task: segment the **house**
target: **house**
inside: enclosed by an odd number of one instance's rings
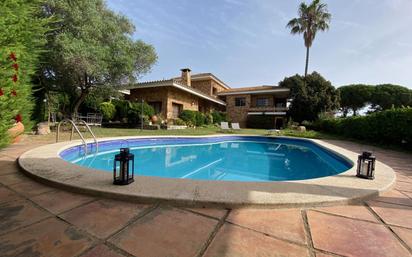
[[[206,113],[214,111],[225,111],[230,122],[239,122],[241,127],[255,127],[250,121],[258,117],[264,118],[272,128],[282,128],[285,122],[287,109],[286,102],[289,95],[289,89],[276,86],[268,86],[246,87],[232,88],[211,73],[206,73],[192,74],[189,68],[181,69],[181,76],[170,79],[137,83],[130,88],[129,100],[140,101],[144,101],[153,107],[158,114],[163,118],[169,120],[177,119],[182,110],[191,110],[200,111]]]

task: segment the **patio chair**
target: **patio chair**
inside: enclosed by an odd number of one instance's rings
[[[231,126],[233,130],[240,130],[240,128],[239,123],[231,123]]]
[[[221,122],[220,127],[222,132],[227,131],[231,131],[230,126],[229,128],[229,123],[227,122]]]

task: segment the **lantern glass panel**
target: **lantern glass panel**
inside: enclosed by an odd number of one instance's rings
[[[114,168],[114,179],[113,183],[117,185],[126,185],[132,183],[134,180],[133,174],[134,172],[134,155],[130,153],[128,148],[121,148],[119,154],[115,155]],[[130,162],[131,164],[133,166],[130,166]]]
[[[359,155],[358,160],[357,175],[358,177],[370,179],[374,179],[375,160],[376,160],[375,156],[368,152],[365,152],[361,155]]]

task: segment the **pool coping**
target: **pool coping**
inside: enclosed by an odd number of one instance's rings
[[[311,206],[326,206],[351,203],[375,197],[392,188],[396,180],[396,176],[393,169],[379,161],[376,162],[376,175],[374,180],[361,179],[356,177],[356,165],[344,172],[333,176],[304,180],[264,182],[213,181],[139,176],[135,176],[135,182],[126,186],[117,186],[112,184],[113,178],[112,173],[79,166],[63,160],[58,154],[65,149],[81,144],[79,140],[41,146],[26,152],[19,157],[18,162],[24,173],[34,179],[43,183],[69,191],[88,194],[96,196],[129,201],[136,201],[144,203],[164,202],[176,205],[193,206],[216,206],[228,208],[253,207],[285,208]],[[289,137],[277,137],[308,140],[328,149],[356,164],[358,154],[348,150],[320,140],[313,139]],[[139,138],[194,138],[205,137],[250,136],[263,137],[265,136],[230,134],[220,134],[216,135],[196,136],[139,136],[100,138],[99,141]],[[86,142],[92,143],[93,139]]]

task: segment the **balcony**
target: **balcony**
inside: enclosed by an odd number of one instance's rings
[[[250,112],[285,112],[289,109],[287,107],[283,107],[267,106],[252,106],[247,110]]]

